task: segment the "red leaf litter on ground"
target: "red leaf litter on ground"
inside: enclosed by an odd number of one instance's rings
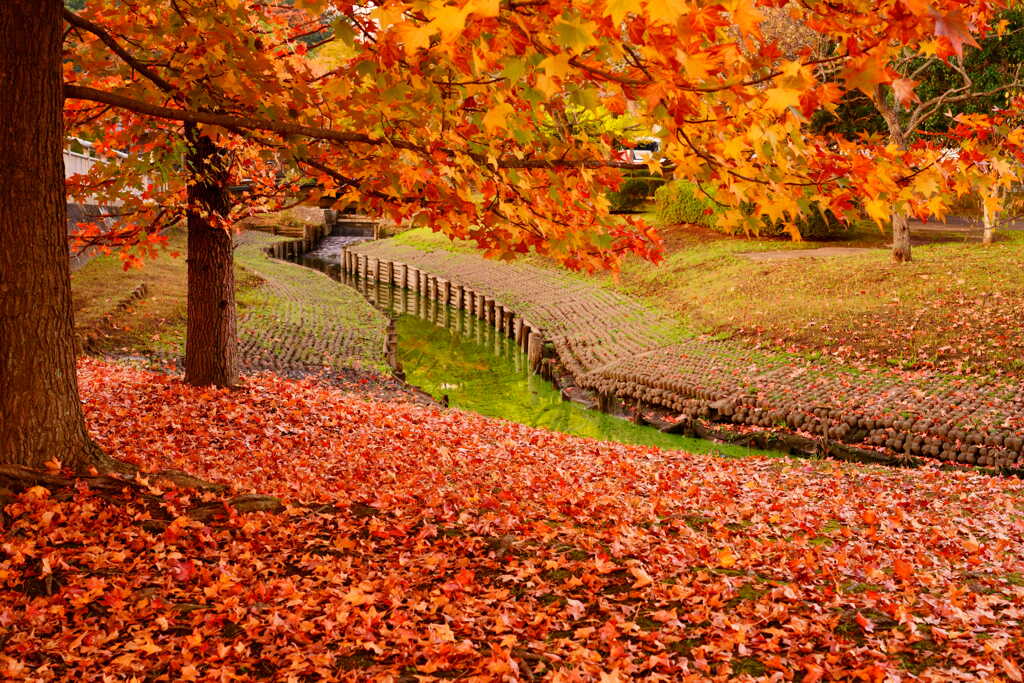
[[[30,489],[4,508],[0,551],[0,675],[9,680],[513,680],[589,681],[596,680],[1020,680],[1024,646],[1024,483],[972,473],[889,469],[779,458],[723,459],[580,439],[452,410],[374,401],[317,383],[257,375],[241,390],[196,389],[168,376],[83,360],[79,374],[90,428],[106,451],[150,469],[175,468],[231,486],[231,494],[196,493],[151,481],[151,494]],[[182,514],[191,503],[244,492],[278,494],[290,503],[283,513],[226,513],[203,524]]]

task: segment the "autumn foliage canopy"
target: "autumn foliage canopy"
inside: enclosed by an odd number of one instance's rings
[[[916,83],[890,68],[895,59],[914,53],[952,58],[973,42],[972,32],[988,31],[1001,2],[890,0],[803,4],[740,0],[725,3],[617,0],[595,2],[470,0],[451,2],[300,0],[293,3],[199,0],[187,2],[91,0],[80,13],[66,12],[65,73],[69,130],[130,153],[131,161],[97,170],[74,191],[117,198],[135,208],[117,242],[137,244],[180,213],[184,196],[182,121],[195,122],[223,148],[232,179],[250,192],[224,221],[300,198],[313,182],[347,202],[398,220],[425,223],[452,236],[472,239],[495,256],[535,250],[582,269],[613,266],[624,252],[657,258],[660,242],[647,225],[610,216],[605,190],[622,179],[613,150],[625,141],[608,126],[581,125],[577,111],[599,112],[597,119],[629,114],[641,134],[661,137],[666,168],[693,180],[727,210],[719,223],[739,229],[756,229],[763,215],[788,222],[814,205],[848,217],[865,215],[884,223],[891,212],[937,216],[979,173],[979,157],[949,154],[950,140],[922,139],[903,150],[881,138],[811,135],[806,124],[816,111],[833,109],[853,89],[910,105]],[[781,45],[763,30],[765,13],[781,6],[818,39],[807,45]],[[1010,183],[1013,169],[1000,165],[997,182]]]

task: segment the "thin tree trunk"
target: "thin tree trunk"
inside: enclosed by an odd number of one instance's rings
[[[991,245],[994,240],[995,224],[993,213],[983,196],[982,200],[983,218],[983,237],[982,241],[983,245]],[[993,191],[998,193],[1001,191],[997,189]]]
[[[987,206],[983,206],[983,227],[984,227],[982,243],[985,245],[991,245],[994,237],[994,228],[990,210]]]
[[[229,205],[227,187],[228,175],[222,154],[210,138],[201,134],[195,124],[187,124],[186,137],[189,143],[186,162],[191,177],[188,188],[188,265],[187,328],[185,366],[185,382],[195,385],[235,386],[239,382],[232,236],[217,218],[227,216]]]
[[[877,108],[886,123],[889,133],[890,142],[896,145],[903,150],[907,149],[907,136],[902,127],[896,110],[891,107],[885,93],[883,86],[879,84],[876,88],[874,100]],[[909,225],[907,215],[893,210],[891,216],[893,241],[892,258],[895,263],[903,263],[912,261]]]
[[[64,187],[63,150],[63,105],[61,64],[62,0],[3,0],[0,4],[0,69],[5,89],[0,100],[0,147],[5,153],[5,175],[0,187],[0,463],[39,467],[52,458],[80,471],[92,466],[102,468],[107,461],[86,433],[77,384]]]
[[[893,244],[892,257],[895,262],[902,263],[911,261],[911,249],[909,224],[906,214],[892,213],[892,228]]]

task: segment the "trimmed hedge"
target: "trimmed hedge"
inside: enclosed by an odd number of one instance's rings
[[[664,224],[688,223],[702,225],[708,227],[715,227],[716,219],[719,210],[716,204],[706,196],[692,183],[682,180],[675,180],[660,187],[654,194],[657,217]]]
[[[809,211],[796,220],[795,224],[803,238],[810,239],[818,239],[837,236],[849,230],[850,226],[847,222],[839,219],[829,210],[822,211],[819,206],[813,205]],[[761,234],[772,235],[777,235],[785,232],[785,225],[784,221],[778,221],[773,224],[768,217],[762,216],[762,222],[763,226]]]
[[[611,212],[634,212],[640,210],[642,206],[656,191],[665,182],[663,178],[640,173],[630,172],[625,178],[619,190],[608,192],[607,196],[611,204]]]

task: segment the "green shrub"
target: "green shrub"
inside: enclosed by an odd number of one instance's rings
[[[798,218],[795,223],[802,237],[806,239],[821,239],[839,236],[849,230],[850,224],[840,219],[830,210],[822,211],[819,206],[813,205],[805,214]],[[781,234],[785,232],[785,222],[779,220],[773,224],[767,216],[762,216],[763,229],[760,234],[768,236]]]
[[[661,186],[654,194],[657,217],[664,224],[686,223],[714,227],[719,208],[711,199],[706,196],[692,183],[682,180],[676,180]]]
[[[641,209],[643,204],[654,194],[656,189],[665,182],[663,178],[648,175],[642,172],[628,172],[619,190],[609,192],[607,196],[611,204],[611,212],[633,212]]]

